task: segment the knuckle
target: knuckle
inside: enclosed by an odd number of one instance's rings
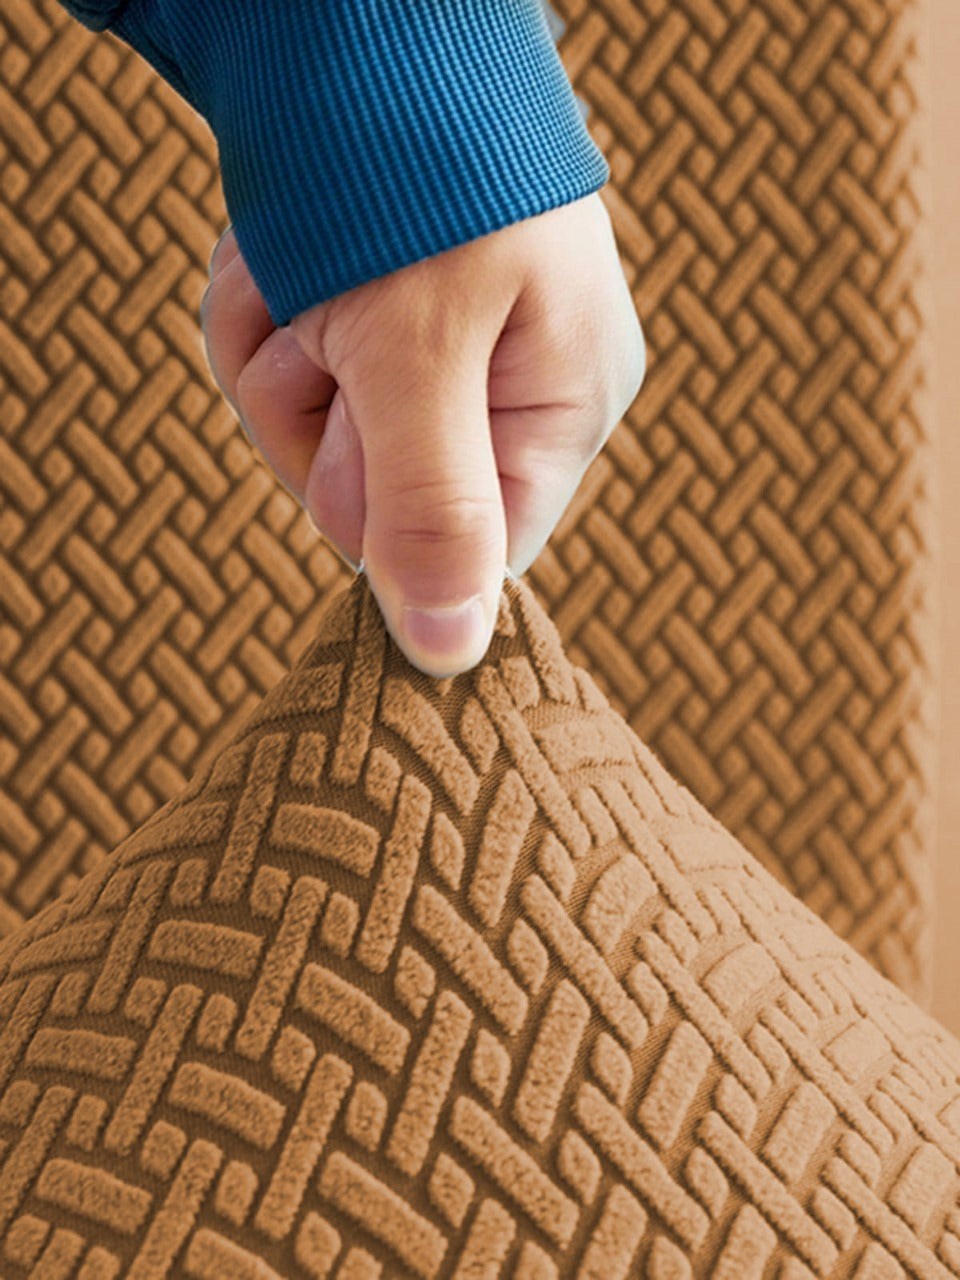
[[[618,380],[608,378],[602,387],[597,387],[591,402],[591,413],[585,417],[584,434],[586,453],[585,461],[589,462],[599,454],[622,417],[625,407],[621,393],[622,389],[617,384]]]
[[[603,420],[593,423],[589,432],[585,432],[585,446],[584,461],[589,464],[601,452],[618,421],[619,417],[610,422],[611,414],[607,413]]]
[[[647,350],[644,332],[639,319],[637,321],[633,346],[633,356],[629,384],[632,388],[631,401],[641,389],[645,378],[647,363]]]
[[[404,501],[410,513],[409,518],[400,518],[393,530],[393,536],[409,543],[428,545],[451,543],[481,545],[490,540],[498,513],[497,505],[493,499],[469,494],[450,495],[446,489],[441,494],[435,486],[423,485],[413,491],[405,490]]]
[[[384,352],[394,335],[402,334],[404,351],[434,354],[452,349],[461,336],[463,308],[452,299],[449,293],[433,286],[428,275],[431,266],[430,259],[412,264],[403,270],[367,282],[328,302],[324,309],[324,329],[320,336],[326,357],[347,376],[352,372],[361,377],[372,367],[382,363]]]
[[[625,345],[621,368],[622,374],[615,398],[611,398],[610,415],[613,420],[611,430],[633,404],[644,382],[646,371],[646,345],[640,322],[636,319],[629,340]]]
[[[581,468],[589,464],[602,449],[619,418],[616,412],[611,388],[598,377],[596,382],[564,401],[561,415],[556,421],[550,447],[555,452],[568,453]]]
[[[234,397],[238,404],[243,405],[249,400],[252,385],[253,385],[250,372],[251,366],[249,361],[240,371],[236,378],[234,390]]]
[[[639,317],[632,311],[632,322],[614,336],[608,329],[598,340],[598,346],[581,348],[581,350],[602,349],[620,354],[611,361],[595,364],[582,394],[575,398],[575,407],[581,421],[580,439],[584,459],[588,464],[600,452],[638,394],[646,375],[646,345]]]
[[[248,362],[241,370],[236,380],[233,390],[232,403],[236,412],[249,418],[257,416],[261,410],[260,402],[263,398],[261,394],[261,383],[257,377],[257,372],[252,362]]]
[[[546,446],[552,456],[566,465],[572,464],[582,469],[587,466],[603,447],[613,427],[611,408],[612,404],[609,389],[599,386],[590,389],[590,393],[581,395],[566,402],[552,425],[552,437]]]

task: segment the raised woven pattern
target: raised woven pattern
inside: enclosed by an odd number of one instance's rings
[[[648,342],[648,379],[528,577],[570,648],[645,742],[763,862],[905,989],[924,995],[929,981],[931,738],[923,704],[932,690],[925,594],[932,577],[928,556],[923,327],[915,96],[923,89],[913,50],[914,3],[672,0],[557,0],[560,52],[613,170],[607,200]],[[83,30],[52,0],[3,0],[0,24],[0,934],[50,901],[183,786],[287,668],[347,571],[248,446],[208,374],[197,319],[210,247],[226,221],[212,135],[203,121],[123,42]]]
[[[575,661],[590,670],[613,704],[669,768],[766,866],[903,988],[926,999],[931,975],[935,657],[931,518],[925,217],[929,198],[919,126],[926,85],[917,45],[921,6],[909,0],[553,0],[566,25],[558,47],[613,173],[605,195],[648,344],[648,375],[631,412],[601,453],[529,577]]]
[[[5,933],[58,894],[173,795],[288,667],[330,595],[353,576],[247,442],[209,373],[197,316],[212,244],[226,223],[214,138],[205,122],[128,46],[111,35],[95,36],[51,1],[5,0],[0,9],[0,375],[0,932]]]
[[[960,1046],[766,872],[659,763],[565,652],[526,583],[506,582],[491,650],[475,671],[441,682],[412,669],[390,638],[364,576],[334,601],[313,642],[207,769],[68,893],[0,943],[0,1255],[4,1276],[252,1278],[606,1280],[781,1276],[786,1280],[960,1276]]]

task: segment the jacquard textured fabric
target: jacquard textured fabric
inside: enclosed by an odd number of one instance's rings
[[[80,882],[0,944],[0,1268],[5,1277],[349,1280],[514,1277],[518,1280],[691,1280],[695,1277],[885,1280],[960,1276],[960,1045],[778,883],[661,765],[563,649],[559,635],[523,579],[505,581],[493,643],[475,670],[441,682],[415,670],[390,638],[365,575],[335,598],[302,655],[207,768]]]
[[[935,738],[938,681],[934,615],[938,565],[931,492],[935,467],[929,388],[929,186],[924,131],[927,85],[920,0],[730,0],[553,1],[567,24],[558,46],[612,172],[605,194],[648,345],[648,373],[633,407],[595,462],[528,578],[576,663],[586,666],[636,733],[765,866],[902,988],[926,1004],[932,977]]]
[[[761,862],[903,989],[925,999],[930,977],[934,669],[928,596],[936,579],[930,524],[924,206],[919,124],[925,91],[914,0],[740,3],[558,0],[559,51],[612,173],[604,193],[647,340],[648,374],[640,395],[595,462],[527,580],[570,652],[654,753]],[[210,377],[198,330],[209,249],[227,222],[213,136],[204,121],[124,42],[83,29],[53,0],[0,1],[0,922],[4,935],[63,892],[184,786],[291,665],[349,572],[250,448]]]

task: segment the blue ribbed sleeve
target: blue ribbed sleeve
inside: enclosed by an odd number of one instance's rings
[[[62,6],[82,23],[92,29],[97,31],[108,29],[127,0],[61,0]]]
[[[128,0],[124,3],[70,0],[64,6],[89,27],[110,30],[140,52],[207,121],[218,143],[224,198],[239,246],[277,326],[319,302],[394,270],[599,190],[609,178],[608,164],[589,133],[554,42],[541,0]]]

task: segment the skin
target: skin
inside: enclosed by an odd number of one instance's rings
[[[200,310],[211,373],[264,460],[344,558],[367,573],[387,629],[412,664],[433,677],[452,676],[476,666],[489,646],[506,569],[520,577],[546,544],[588,469],[638,393],[645,374],[645,343],[601,193],[596,193],[374,279],[299,314],[277,328],[240,252],[233,230],[229,227],[211,255],[211,281]],[[404,606],[443,607],[478,594],[483,602],[483,621],[472,636],[454,628],[452,648],[415,635]]]

